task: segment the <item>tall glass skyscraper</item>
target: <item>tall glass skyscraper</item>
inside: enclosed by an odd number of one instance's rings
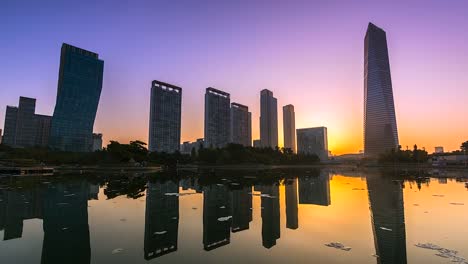
[[[392,149],[396,149],[399,144],[392,87],[389,59],[386,36],[386,32],[373,24],[369,23],[365,39],[364,92],[364,149],[365,155],[369,157],[376,156]]]
[[[64,151],[83,152],[91,151],[93,140],[92,136],[95,118],[102,88],[104,62],[98,58],[98,54],[63,43],[61,50],[60,67],[56,103],[51,125],[50,138],[50,146],[55,149]]]
[[[230,116],[230,94],[210,87],[206,89],[205,98],[205,110],[204,131],[205,147],[212,148],[221,148],[226,146],[230,141],[230,127],[231,123]]]
[[[278,146],[278,130],[277,107],[277,99],[273,96],[273,92],[269,90],[265,89],[261,91],[260,98],[260,134],[261,147],[269,147],[274,148]]]
[[[182,88],[166,83],[154,80],[152,83],[150,105],[149,136],[149,150],[153,152],[155,151],[160,152],[172,153],[179,150],[180,146],[181,124],[181,110]]]

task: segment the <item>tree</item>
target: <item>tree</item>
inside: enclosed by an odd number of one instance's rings
[[[462,143],[460,147],[461,151],[466,152],[468,152],[468,141],[466,141]]]

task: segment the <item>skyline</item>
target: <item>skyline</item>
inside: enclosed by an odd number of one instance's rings
[[[463,12],[468,4],[462,2],[440,3],[416,1],[403,9],[403,2],[388,5],[352,4],[332,2],[325,5],[298,3],[286,7],[279,3],[266,6],[261,3],[203,3],[189,7],[149,4],[148,11],[138,4],[130,10],[121,5],[92,4],[96,10],[63,10],[67,6],[50,1],[44,4],[40,12],[32,13],[40,4],[34,3],[26,7],[10,2],[0,12],[1,29],[6,34],[2,40],[0,78],[3,82],[0,94],[0,123],[4,123],[6,105],[16,105],[19,95],[38,99],[36,114],[52,115],[56,95],[61,42],[97,52],[106,63],[102,93],[94,131],[103,133],[104,145],[111,139],[124,142],[137,139],[147,142],[148,132],[150,82],[155,79],[184,87],[181,142],[203,137],[203,103],[204,89],[211,86],[231,94],[231,101],[246,104],[252,113],[252,139],[259,139],[260,90],[270,89],[278,100],[278,108],[291,103],[296,107],[296,128],[327,126],[329,134],[329,149],[335,154],[355,152],[363,149],[363,40],[368,21],[386,30],[389,45],[396,113],[401,145],[405,148],[414,144],[432,151],[435,146],[442,145],[448,151],[457,149],[468,133],[468,125],[460,122],[468,113],[464,104],[467,98],[468,63],[459,59],[468,56],[468,48],[462,45],[468,41],[467,34],[458,34],[468,28]],[[276,14],[283,13],[282,7],[294,12],[294,16],[284,16],[282,22],[275,21]],[[281,117],[278,123],[279,146],[283,146],[283,127]],[[150,20],[166,19],[167,13],[172,18],[163,26]],[[218,14],[216,26],[207,19],[209,14]],[[151,16],[151,7],[162,10],[160,17]],[[133,17],[137,21],[119,28],[106,23],[122,25]],[[90,21],[83,24],[80,18],[89,12]],[[112,9],[104,16],[98,17],[104,7]],[[398,17],[392,16],[394,10],[405,10],[412,12],[399,12]],[[310,8],[323,14],[309,14]],[[343,12],[347,7],[359,12]],[[266,11],[256,16],[259,9]],[[179,16],[186,18],[176,23]]]

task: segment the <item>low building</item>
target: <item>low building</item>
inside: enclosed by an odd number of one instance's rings
[[[253,140],[253,147],[256,148],[261,148],[261,140],[259,139],[255,140]]]
[[[198,152],[200,148],[204,146],[204,139],[202,138],[200,138],[193,142],[187,141],[186,141],[181,144],[180,148],[180,152],[183,154],[190,154],[192,153],[192,149],[195,149],[196,152]]]
[[[314,154],[318,156],[321,161],[328,161],[328,148],[327,131],[327,127],[315,127],[313,128],[307,128],[297,129],[297,150],[299,154]]]
[[[435,149],[434,153],[438,154],[443,153],[444,153],[444,148],[441,146],[436,146]]]
[[[102,134],[100,133],[93,133],[93,144],[92,151],[101,151],[102,149]]]

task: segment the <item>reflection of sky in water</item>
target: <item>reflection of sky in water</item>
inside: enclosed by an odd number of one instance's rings
[[[348,263],[440,263],[447,260],[433,255],[438,252],[419,248],[413,244],[430,242],[459,252],[459,256],[468,257],[468,246],[465,242],[468,232],[464,224],[468,222],[468,192],[463,181],[455,178],[444,179],[407,177],[402,182],[393,174],[374,171],[333,173],[312,170],[281,174],[282,178],[266,177],[261,182],[251,178],[255,173],[243,173],[249,177],[230,177],[226,173],[199,178],[182,177],[180,182],[149,180],[144,177],[122,176],[63,179],[23,180],[11,185],[2,180],[0,190],[0,239],[0,263],[118,263],[175,262],[237,263],[270,262],[277,263],[292,262]],[[340,242],[353,250],[346,251],[324,246],[330,242]],[[178,192],[190,195],[174,195]]]

